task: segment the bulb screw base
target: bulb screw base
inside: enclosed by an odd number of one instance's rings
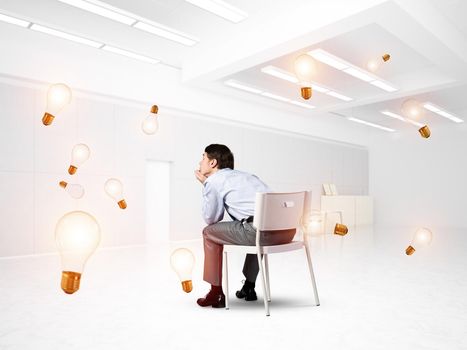
[[[158,112],[158,107],[157,105],[153,105],[151,108],[150,113],[157,114]]]
[[[72,165],[70,165],[68,171],[69,174],[72,175],[76,173],[77,169],[78,168]]]
[[[389,60],[391,56],[390,55],[386,53],[386,54],[383,55],[382,58],[384,62],[388,61]]]
[[[411,255],[415,252],[415,248],[413,248],[410,244],[406,249],[406,255]]]
[[[123,199],[119,201],[118,204],[121,209],[126,209],[127,207],[126,201]]]
[[[418,130],[422,137],[425,138],[429,138],[431,134],[429,127],[426,125],[422,127]]]
[[[307,100],[311,98],[312,94],[312,88],[310,87],[301,87],[301,95],[303,99]]]
[[[72,294],[76,292],[79,288],[80,287],[80,283],[81,273],[74,272],[70,271],[62,271],[61,287],[64,292],[68,294]]]
[[[50,125],[53,121],[55,117],[53,115],[46,112],[45,112],[43,117],[42,119],[42,123],[47,126],[48,125]]]
[[[60,181],[59,183],[60,187],[65,188],[66,188],[68,183],[64,181]]]
[[[184,292],[189,293],[191,292],[193,288],[192,281],[192,280],[181,281],[182,287]]]
[[[348,232],[348,227],[346,225],[342,224],[336,223],[334,231],[334,234],[342,236],[345,236]]]

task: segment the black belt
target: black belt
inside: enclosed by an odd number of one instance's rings
[[[243,222],[252,223],[254,219],[254,216],[250,216],[241,220]]]

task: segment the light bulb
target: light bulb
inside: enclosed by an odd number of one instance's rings
[[[295,73],[298,80],[301,86],[301,96],[307,100],[311,98],[312,94],[311,82],[314,75],[316,71],[316,63],[314,59],[310,56],[305,54],[299,56],[295,59],[294,66]]]
[[[374,72],[378,70],[382,63],[386,62],[390,59],[390,55],[386,53],[380,57],[370,59],[367,63],[367,67],[370,71]]]
[[[88,146],[84,144],[78,144],[74,146],[72,150],[71,163],[67,172],[71,175],[75,174],[78,167],[82,164],[89,158],[90,154],[90,150]]]
[[[83,197],[84,193],[84,189],[81,185],[77,184],[68,184],[68,183],[64,181],[60,181],[59,185],[63,188],[64,188],[67,193],[72,197],[76,199],[79,199]]]
[[[55,117],[63,108],[66,104],[70,103],[72,94],[70,88],[66,85],[62,83],[57,83],[59,84],[54,84],[49,87],[47,95],[47,102],[46,111],[43,116],[42,121],[44,125],[50,125],[53,121]]]
[[[401,106],[401,112],[406,118],[418,120],[419,119],[423,116],[424,112],[424,108],[422,106],[420,102],[414,99],[408,99],[403,102]]]
[[[183,290],[187,293],[191,292],[193,288],[192,283],[192,272],[194,265],[195,259],[193,253],[188,249],[184,248],[180,248],[175,250],[172,254],[170,259],[172,268],[177,274],[181,282]]]
[[[432,238],[432,233],[429,229],[425,228],[418,228],[413,237],[413,239],[411,243],[406,249],[406,254],[408,255],[412,255],[416,250],[427,246],[431,244]]]
[[[348,227],[346,225],[338,223],[336,223],[334,230],[334,234],[342,236],[345,236],[348,232]]]
[[[324,225],[323,214],[319,211],[317,211],[313,210],[309,215],[308,220],[304,221],[302,225],[302,228],[305,234],[316,236],[324,233]]]
[[[75,211],[65,214],[57,223],[55,231],[56,244],[61,255],[62,267],[62,272],[61,287],[65,293],[70,294],[74,293],[79,289],[81,276],[86,262],[95,250],[100,242],[100,228],[95,218],[91,215],[82,211]]]
[[[123,197],[123,184],[118,179],[114,178],[109,178],[106,182],[104,186],[105,192],[112,198],[116,201],[121,209],[125,209],[127,206],[125,199]]]
[[[142,123],[142,128],[143,132],[149,135],[156,133],[159,127],[157,116],[158,110],[158,106],[154,104],[151,108],[150,112],[143,122]]]

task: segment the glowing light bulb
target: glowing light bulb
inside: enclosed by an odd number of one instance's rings
[[[72,150],[71,163],[67,172],[71,175],[75,174],[77,170],[78,167],[82,164],[89,158],[90,154],[90,150],[88,146],[84,144],[78,144],[74,146]]]
[[[151,108],[150,112],[143,122],[142,123],[142,128],[143,132],[149,135],[156,133],[159,127],[157,116],[158,110],[158,106],[154,104]]]
[[[401,106],[401,112],[406,118],[418,120],[419,119],[424,115],[424,108],[423,108],[421,103],[418,101],[414,99],[408,99],[403,102]]]
[[[84,189],[81,185],[77,184],[68,184],[68,183],[64,181],[60,181],[59,185],[63,188],[64,188],[67,193],[72,197],[76,199],[79,199],[83,197],[84,193]]]
[[[63,108],[66,104],[70,103],[72,94],[70,88],[66,85],[62,83],[57,83],[59,84],[54,84],[49,87],[47,95],[47,102],[46,111],[43,116],[42,121],[45,126],[50,125],[53,121],[55,117]]]
[[[367,69],[373,72],[377,71],[382,64],[390,59],[390,55],[386,53],[380,57],[370,59],[367,63]]]
[[[406,249],[406,254],[408,255],[412,255],[416,250],[427,246],[431,244],[432,240],[432,233],[429,229],[425,228],[419,228],[415,233],[413,239],[411,243]]]
[[[194,266],[195,260],[193,253],[188,249],[184,248],[180,248],[175,250],[172,254],[170,259],[172,268],[177,274],[181,282],[183,290],[187,293],[191,292],[193,288],[192,283],[192,271]]]
[[[95,218],[91,215],[82,211],[75,211],[65,214],[57,223],[55,233],[56,243],[61,255],[62,267],[61,289],[68,294],[72,294],[79,289],[81,277],[85,264],[88,259],[96,249],[100,241],[100,228]]]
[[[294,63],[294,68],[296,76],[301,86],[301,96],[306,100],[310,99],[312,95],[312,91],[311,84],[312,78],[316,71],[316,63],[314,59],[310,56],[306,54],[304,54],[297,57]]]
[[[128,208],[125,199],[123,199],[123,184],[118,179],[114,178],[109,178],[106,182],[104,186],[105,192],[118,203],[118,206],[122,209]]]
[[[308,219],[303,222],[302,227],[304,233],[310,235],[315,236],[319,235],[324,234],[324,225],[323,214],[319,211],[312,210],[310,214],[309,215]]]

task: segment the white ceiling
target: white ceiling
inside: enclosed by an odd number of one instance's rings
[[[398,129],[409,128],[406,124],[381,115],[380,110],[387,109],[398,112],[403,101],[410,97],[433,102],[467,121],[467,30],[467,2],[460,0],[395,0],[391,1],[377,0],[290,0],[284,1],[248,0],[227,0],[233,5],[248,13],[250,17],[239,23],[235,24],[197,7],[183,0],[102,0],[106,3],[198,38],[201,42],[191,47],[185,46],[73,7],[55,0],[0,0],[0,12],[158,59],[164,64],[181,69],[186,84],[226,95],[310,117],[327,113],[336,116],[352,116]],[[233,79],[300,102],[299,86],[262,73],[261,67],[273,65],[293,73],[293,61],[298,55],[316,48],[321,48],[359,67],[365,68],[368,59],[386,53],[391,53],[391,59],[374,74],[397,87],[398,91],[389,93],[319,62],[314,81],[353,98],[349,103],[324,94],[316,92],[308,103],[318,108],[310,110],[235,89],[224,84],[226,80]],[[427,123],[457,124],[427,112],[426,119]],[[361,128],[366,126],[352,125]]]

